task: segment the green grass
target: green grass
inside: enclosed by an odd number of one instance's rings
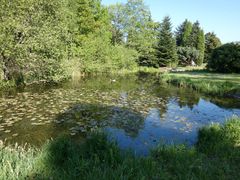
[[[69,138],[64,136],[49,142],[40,149],[35,149],[31,147],[26,148],[22,148],[18,146],[12,147],[1,145],[0,152],[0,179],[238,179],[240,175],[240,118],[235,117],[227,122],[224,126],[218,125],[212,125],[204,128],[199,131],[199,140],[195,147],[189,148],[183,145],[171,146],[166,146],[162,145],[157,148],[147,157],[136,157],[129,153],[120,151],[115,143],[108,142],[106,136],[98,133],[91,136],[84,143],[79,144]]]
[[[228,94],[233,95],[240,92],[240,75],[238,74],[221,74],[208,72],[204,70],[197,70],[193,71],[188,71],[173,73],[167,73],[160,75],[160,80],[163,82],[171,83],[180,87],[189,87],[200,92],[201,92],[214,95],[221,95]]]

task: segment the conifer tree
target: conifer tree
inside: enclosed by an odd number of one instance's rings
[[[169,66],[171,67],[177,65],[178,61],[177,54],[176,45],[176,41],[173,35],[172,30],[171,21],[170,17],[166,16],[160,26],[158,41],[159,40],[157,47],[158,66]]]
[[[196,49],[199,50],[199,57],[196,62],[197,65],[201,66],[203,63],[204,58],[205,46],[205,37],[204,32],[205,31],[201,30],[198,32],[197,41],[197,45]]]
[[[191,34],[192,30],[192,23],[186,19],[177,29],[175,35],[176,33],[176,38],[177,46],[181,46],[184,47],[189,46],[190,42],[189,43],[189,38]]]
[[[197,20],[193,25],[191,34],[189,38],[189,45],[187,46],[195,48],[198,50],[199,50],[199,58],[197,60],[196,64],[200,66],[201,65],[202,65],[204,58],[205,44],[205,40],[204,31],[201,29],[200,24]]]

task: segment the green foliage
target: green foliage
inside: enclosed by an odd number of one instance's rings
[[[160,28],[159,33],[157,49],[157,55],[158,61],[156,65],[160,67],[164,66],[168,66],[172,67],[177,65],[178,63],[177,51],[176,46],[176,41],[174,37],[173,36],[172,30],[170,16],[169,18],[168,16],[164,18]]]
[[[57,82],[68,78],[75,72],[100,72],[137,69],[137,66],[149,66],[153,67],[166,66],[175,66],[179,63],[176,51],[176,43],[171,28],[170,18],[166,17],[160,27],[159,23],[153,21],[151,15],[149,8],[145,5],[143,0],[129,0],[124,4],[120,4],[112,5],[107,8],[101,4],[101,0],[51,0],[53,1],[41,0],[37,1],[33,0],[14,0],[10,2],[7,0],[2,0],[0,6],[0,80],[13,82],[17,85],[39,81],[53,81]],[[201,65],[204,57],[204,35],[197,21],[194,25],[186,19],[185,22],[177,29],[176,36],[178,45],[185,47],[196,48],[199,52],[199,57],[195,60],[198,65]],[[210,54],[212,40],[207,40],[205,44],[209,46],[205,53]],[[187,56],[190,56],[191,52],[185,51],[180,53],[184,60],[183,53],[188,53]],[[195,50],[192,55],[196,55]]]
[[[178,55],[179,63],[180,64],[185,66],[192,65],[192,62],[196,62],[199,57],[199,50],[194,49],[196,48],[188,47],[178,47],[177,50]]]
[[[200,30],[198,34],[198,35],[197,39],[198,37],[197,45],[196,49],[199,50],[199,56],[196,62],[197,65],[200,66],[203,64],[204,57],[205,45],[205,40],[204,31],[202,30]]]
[[[176,38],[177,46],[180,46],[185,47],[190,46],[190,37],[192,30],[192,23],[186,19],[177,29],[175,34]]]
[[[211,57],[211,55],[214,49],[220,46],[221,46],[221,42],[219,38],[217,37],[215,33],[211,32],[210,32],[206,34],[205,35],[205,57],[204,62],[208,62],[208,61]]]
[[[93,35],[88,37],[88,40],[84,41],[82,45],[81,54],[82,66],[82,70],[85,72],[113,72],[119,70],[127,69],[130,70],[136,68],[137,64],[138,53],[134,50],[125,47],[120,45],[112,46],[110,42],[110,39],[106,38],[105,39],[103,35],[101,36],[97,36]]]
[[[192,27],[192,31],[189,37],[189,44],[188,46],[196,48],[198,51],[199,49],[199,57],[196,62],[197,65],[201,66],[203,62],[204,58],[205,44],[205,40],[204,31],[201,29],[200,24],[197,20],[193,25]]]
[[[126,34],[126,17],[125,19],[126,14],[125,10],[125,6],[124,4],[120,4],[116,3],[118,4],[110,5],[108,8],[109,13],[111,22],[112,24],[112,41],[113,45],[122,44],[124,43],[124,34]]]
[[[68,4],[69,4],[68,10],[69,12],[69,18],[68,16],[69,21],[68,26],[70,33],[72,37],[72,43],[71,41],[73,47],[76,47],[76,52],[74,53],[78,54],[78,48],[81,47],[83,41],[89,40],[85,37],[91,34],[101,35],[102,32],[107,31],[105,32],[109,34],[109,37],[104,37],[109,39],[110,37],[110,33],[109,31],[110,25],[109,17],[107,9],[105,8],[101,5],[101,1],[97,0],[69,0]]]
[[[23,82],[28,82],[44,80],[51,81],[59,81],[70,76],[73,71],[95,71],[119,70],[127,67],[127,69],[135,68],[138,55],[135,51],[130,49],[111,45],[111,26],[108,12],[106,8],[102,6],[100,0],[55,0],[50,2],[46,0],[36,1],[32,0],[28,1],[24,0],[10,2],[3,0],[0,8],[4,10],[0,12],[1,17],[0,26],[1,35],[0,38],[0,61],[1,79],[8,81],[15,81],[16,84]]]
[[[227,43],[213,50],[210,60],[208,62],[208,68],[211,70],[223,73],[240,73],[240,44],[238,43]]]
[[[63,61],[66,57],[66,46],[64,40],[67,35],[67,31],[65,31],[64,18],[61,11],[64,4],[64,2],[55,0],[50,2],[45,0],[37,1],[30,0],[30,1],[23,0],[10,2],[3,0],[1,3],[1,14],[0,29],[1,33],[0,40],[0,52],[1,56],[0,58],[3,64],[4,76],[5,80],[19,79],[19,77],[24,76],[28,78],[53,80],[58,76],[64,76],[62,64]]]
[[[130,0],[125,4],[118,4],[110,6],[109,9],[112,25],[112,40],[114,44],[124,44],[128,47],[135,50],[139,52],[139,59],[138,61],[139,65],[148,66],[153,66],[156,60],[154,47],[156,44],[156,37],[157,35],[156,30],[158,27],[158,23],[153,22],[149,8],[144,4],[143,0]]]

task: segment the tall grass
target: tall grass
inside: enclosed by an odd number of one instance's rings
[[[91,136],[84,143],[79,144],[65,136],[56,139],[47,143],[40,150],[30,147],[22,148],[18,146],[12,147],[1,145],[0,152],[0,179],[238,179],[240,174],[240,149],[239,145],[240,139],[240,118],[235,117],[224,125],[212,125],[204,128],[199,131],[199,140],[195,147],[190,148],[183,145],[171,146],[166,146],[162,145],[158,147],[147,157],[138,157],[134,156],[130,153],[120,151],[117,145],[112,142],[108,142],[106,136],[98,133]]]

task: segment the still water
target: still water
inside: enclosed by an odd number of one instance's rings
[[[160,83],[156,75],[152,74],[134,74],[136,75],[114,76],[96,76],[79,79],[75,79],[57,86],[44,86],[30,87],[20,90],[2,92],[0,98],[0,139],[12,143],[24,144],[26,143],[38,146],[44,143],[48,139],[53,138],[61,134],[69,134],[78,140],[83,141],[87,133],[93,131],[100,129],[104,131],[109,135],[109,139],[115,139],[122,149],[131,149],[137,154],[146,154],[159,143],[184,143],[190,145],[195,144],[197,137],[197,132],[200,127],[213,123],[223,123],[226,119],[235,115],[240,116],[240,99],[223,98],[207,96],[188,89],[179,88],[169,85]]]

